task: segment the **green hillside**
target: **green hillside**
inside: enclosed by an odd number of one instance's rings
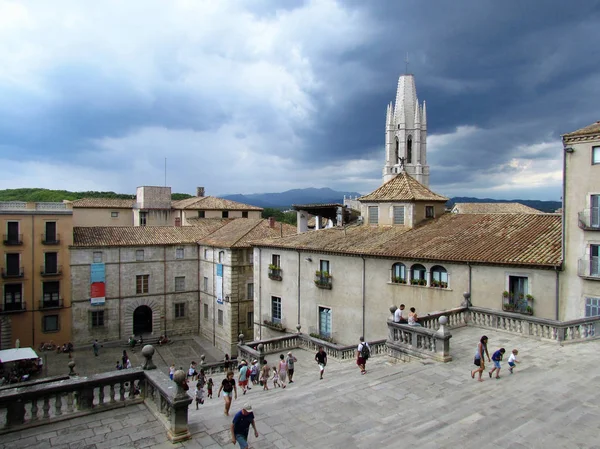
[[[83,198],[104,198],[127,199],[134,199],[136,195],[121,194],[110,191],[108,192],[89,191],[83,192],[72,192],[64,190],[54,190],[38,188],[22,188],[20,189],[10,189],[0,190],[0,201],[18,201],[41,202],[60,202],[64,200],[75,200]],[[171,199],[176,200],[190,198],[192,195],[180,193],[173,193]]]

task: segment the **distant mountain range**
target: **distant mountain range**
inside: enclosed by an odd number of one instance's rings
[[[354,197],[362,195],[357,192],[350,192],[336,191],[329,188],[306,188],[304,189],[294,189],[279,193],[243,194],[226,195],[221,197],[227,199],[266,208],[287,209],[293,204],[334,203],[342,203],[344,195]],[[120,194],[113,192],[75,192],[34,188],[27,188],[23,189],[14,189],[0,190],[0,201],[52,201],[73,200],[85,197],[90,198],[136,198],[132,195]],[[482,199],[470,197],[454,197],[448,201],[447,206],[451,207],[456,203],[470,203],[474,202],[495,203],[517,202],[544,212],[553,212],[562,207],[561,201],[519,200],[498,200],[486,198]],[[175,200],[191,197],[187,194],[174,193],[171,197]]]

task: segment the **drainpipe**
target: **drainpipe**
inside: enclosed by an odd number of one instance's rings
[[[121,317],[122,302],[121,297],[121,247],[119,247],[118,250],[118,301],[119,331],[119,340],[123,339],[122,338],[122,334]]]
[[[559,285],[559,272],[558,267],[554,267],[555,269],[556,276],[555,291],[555,320],[559,322],[559,290],[560,292]]]
[[[163,248],[163,271],[164,275],[163,284],[163,299],[164,329],[164,335],[167,339],[167,276],[166,269],[167,271],[166,262],[166,245]]]
[[[31,216],[31,271],[32,298],[32,302],[31,306],[32,312],[32,347],[35,348],[35,322],[37,318],[35,311],[35,268],[35,244],[34,213]],[[19,266],[18,268],[20,271],[21,261],[19,258]]]
[[[298,309],[297,316],[298,314],[297,325],[300,326],[301,324],[300,320],[301,318],[301,302],[300,298],[301,292],[301,286],[300,282],[301,278],[300,274],[301,266],[301,255],[299,250],[297,250],[298,254],[298,272],[297,276],[298,290],[297,296],[298,304]]]
[[[200,327],[201,319],[200,321],[201,310],[201,306],[200,283],[200,256],[201,248],[198,244],[196,248],[197,250],[197,318],[197,332],[200,336]],[[180,213],[180,221],[181,219],[181,211]]]
[[[366,300],[366,261],[364,256],[361,256],[362,260],[363,260],[362,279],[362,335],[365,339],[366,342],[365,329],[365,322]]]
[[[213,324],[212,328],[213,332],[213,346],[216,346],[216,323],[215,319],[216,313],[216,295],[214,294],[216,290],[215,285],[215,272],[216,268],[215,263],[215,247],[211,247],[212,249],[213,257],[212,274],[213,296],[212,294],[213,300],[212,299],[213,309]]]
[[[467,309],[472,305],[472,267],[469,261],[467,263],[469,271],[468,280],[468,289],[469,297],[466,303]]]
[[[258,264],[258,306],[259,315],[258,319],[259,327],[259,340],[262,340],[262,303],[261,284],[262,286],[261,279],[262,274],[261,267],[261,247],[258,248],[259,253]]]

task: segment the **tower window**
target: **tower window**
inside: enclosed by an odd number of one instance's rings
[[[396,136],[395,157],[395,161],[398,161],[399,155],[399,140]]]
[[[406,161],[408,164],[412,163],[412,136],[408,136],[407,141],[407,152]]]

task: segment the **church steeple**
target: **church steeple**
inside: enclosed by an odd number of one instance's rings
[[[387,106],[386,123],[386,160],[383,172],[383,179],[384,183],[392,179],[404,170],[427,187],[429,183],[429,168],[426,164],[426,136],[427,125],[425,101],[421,107],[417,98],[414,76],[410,74],[404,74],[399,77],[395,103],[393,107],[393,113],[390,121],[391,104]]]

